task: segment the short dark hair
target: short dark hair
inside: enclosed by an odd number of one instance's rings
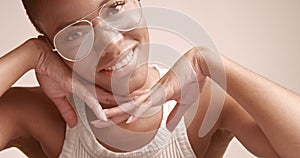
[[[41,3],[41,0],[22,0],[23,5],[26,11],[26,13],[29,19],[34,26],[37,31],[41,33],[43,33],[43,32],[39,24],[38,23],[37,19],[34,18],[38,18],[39,9],[38,5],[39,7]]]

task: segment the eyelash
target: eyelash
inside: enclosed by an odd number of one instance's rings
[[[117,7],[119,5],[123,5],[127,2],[124,0],[121,1],[121,0],[117,1],[116,1],[110,6],[113,7]]]

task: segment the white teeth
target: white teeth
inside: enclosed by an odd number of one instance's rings
[[[104,70],[107,71],[112,71],[117,70],[128,64],[131,60],[133,56],[133,52],[131,49],[130,51],[121,61],[117,63],[113,66],[105,68]]]

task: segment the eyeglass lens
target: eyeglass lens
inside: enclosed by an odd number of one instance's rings
[[[93,46],[95,33],[94,32],[93,24],[87,20],[81,20],[70,25],[58,32],[54,39],[54,44],[58,52],[63,58],[67,60],[72,61],[80,60],[87,56]],[[99,16],[101,20],[101,22],[108,26],[112,29],[119,31],[129,31],[137,27],[140,22],[142,18],[142,14],[139,1],[137,0],[118,0],[116,1],[109,2],[102,7],[99,12]]]

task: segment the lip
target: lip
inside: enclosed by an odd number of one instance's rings
[[[135,67],[136,67],[137,61],[137,57],[138,55],[136,47],[129,49],[125,51],[127,53],[123,53],[121,57],[108,66],[104,68],[103,68],[99,71],[97,71],[106,75],[112,76],[118,78],[128,75],[131,71],[132,73]],[[132,49],[133,55],[132,60],[121,68],[117,70],[109,71],[111,70],[104,70],[105,68],[110,67],[114,65],[124,58],[125,57],[131,52]]]
[[[125,50],[121,52],[123,53],[119,53],[122,54],[118,56],[120,57],[116,57],[113,59],[108,64],[107,62],[105,67],[100,67],[96,66],[99,67],[95,70],[98,72],[106,70],[104,69],[112,66],[113,66],[119,62],[130,53],[131,49],[134,52],[137,47],[137,44],[133,44],[135,45],[132,45],[124,49]]]

